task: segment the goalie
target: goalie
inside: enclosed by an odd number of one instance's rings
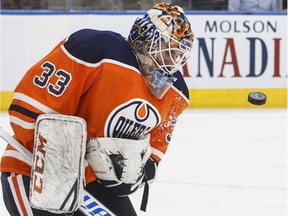
[[[1,160],[1,179],[5,205],[11,215],[54,215],[70,213],[76,215],[84,215],[81,194],[83,190],[94,197],[116,215],[137,215],[128,196],[144,185],[151,184],[155,179],[158,165],[167,149],[178,117],[188,105],[189,101],[188,89],[179,69],[185,64],[190,56],[194,37],[189,22],[181,8],[167,3],[158,3],[141,18],[137,19],[133,25],[127,40],[115,32],[87,29],[79,30],[62,41],[49,53],[37,63],[29,69],[14,91],[14,98],[9,109],[10,121],[16,140],[34,155],[32,167],[29,161],[9,144]]]

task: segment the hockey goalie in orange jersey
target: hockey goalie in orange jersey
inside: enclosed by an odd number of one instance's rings
[[[62,41],[49,53],[37,63],[29,69],[14,91],[14,97],[9,110],[10,120],[14,133],[14,138],[32,153],[34,146],[35,123],[38,117],[43,114],[57,114],[82,117],[87,123],[87,149],[96,146],[93,138],[113,138],[116,143],[127,140],[134,142],[145,139],[151,149],[147,158],[143,161],[143,167],[135,174],[126,174],[125,178],[115,165],[118,157],[108,155],[112,162],[115,178],[96,172],[102,162],[94,157],[94,151],[88,151],[86,156],[87,162],[85,176],[86,184],[85,189],[111,210],[115,215],[137,215],[127,195],[135,191],[145,182],[152,183],[156,176],[157,167],[168,147],[178,117],[188,105],[189,101],[188,89],[182,76],[178,69],[185,64],[191,53],[194,36],[191,30],[190,24],[181,8],[167,3],[158,3],[141,18],[138,18],[134,23],[127,39],[113,31],[101,31],[89,29],[79,30]],[[1,161],[2,183],[4,194],[11,194],[4,197],[6,206],[11,215],[25,214],[44,215],[54,215],[47,211],[37,209],[29,207],[28,194],[30,177],[31,166],[19,152],[8,145]],[[18,193],[12,193],[14,187],[26,188]],[[80,209],[73,215],[82,215]]]

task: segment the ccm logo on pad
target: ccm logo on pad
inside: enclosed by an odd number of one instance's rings
[[[35,170],[33,175],[34,181],[34,185],[33,190],[38,192],[40,194],[42,193],[43,179],[43,175],[45,163],[45,147],[44,149],[46,142],[47,142],[45,138],[40,135],[39,136],[40,145],[37,146],[36,153],[36,157]]]

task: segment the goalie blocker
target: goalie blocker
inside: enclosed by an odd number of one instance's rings
[[[71,213],[77,210],[81,204],[84,187],[83,183],[84,175],[84,160],[86,144],[86,122],[82,119],[74,116],[52,115],[44,114],[37,118],[35,130],[35,140],[33,158],[33,162],[31,174],[30,195],[30,203],[32,207],[42,210],[58,213]]]

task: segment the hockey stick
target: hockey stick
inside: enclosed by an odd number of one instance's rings
[[[95,216],[115,216],[111,211],[94,197],[90,195],[85,189],[83,195],[82,203],[79,209],[84,215]],[[15,139],[8,133],[0,127],[0,137],[20,153],[32,164],[32,153],[29,151]]]

